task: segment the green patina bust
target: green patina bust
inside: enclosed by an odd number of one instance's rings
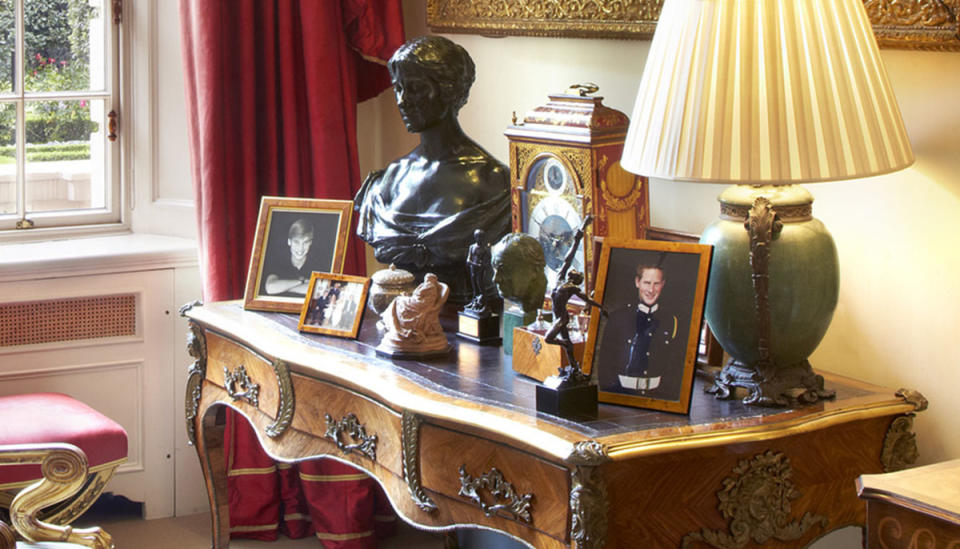
[[[491,262],[494,272],[494,281],[501,296],[521,303],[526,316],[535,314],[542,305],[546,291],[547,280],[544,270],[546,263],[542,246],[536,238],[522,233],[511,233],[503,237],[492,249],[492,258]]]

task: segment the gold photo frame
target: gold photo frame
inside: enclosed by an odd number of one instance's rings
[[[278,197],[264,197],[261,202],[244,295],[244,309],[296,313],[301,313],[312,272],[326,272],[338,274],[342,273],[353,206],[353,201]]]
[[[623,39],[648,39],[652,37],[664,0],[511,0],[507,2],[496,0],[427,0],[426,11],[428,25],[434,33],[467,33],[497,36],[515,35]],[[960,0],[863,0],[880,47],[960,51]]]
[[[355,339],[359,332],[366,305],[371,279],[366,277],[315,272],[311,276],[306,298],[303,303],[297,328],[303,332],[322,334]]]
[[[592,313],[583,359],[583,370],[597,379],[600,402],[619,404],[678,413],[689,413],[712,250],[712,246],[683,242],[604,239],[593,298],[603,305],[605,314]]]

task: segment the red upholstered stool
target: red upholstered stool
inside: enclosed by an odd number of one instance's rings
[[[87,509],[97,498],[118,466],[127,459],[127,434],[120,425],[86,405],[66,395],[55,393],[36,393],[0,397],[0,490],[8,491],[23,488],[45,478],[46,487],[31,486],[23,492],[33,492],[28,498],[21,493],[10,505],[8,496],[3,506],[12,506],[11,517],[20,534],[35,539],[34,533],[21,531],[18,521],[18,503],[32,515],[19,518],[20,522],[41,524],[33,514],[43,508],[43,521],[55,524],[68,524]],[[46,540],[55,540],[50,537],[42,537]],[[31,500],[25,505],[23,499]],[[38,501],[46,498],[49,502]]]

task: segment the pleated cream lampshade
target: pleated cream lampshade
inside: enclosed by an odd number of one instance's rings
[[[848,179],[886,173],[907,167],[913,162],[913,154],[861,0],[666,0],[644,69],[621,162],[624,168],[638,174],[674,180],[755,184],[782,184]]]

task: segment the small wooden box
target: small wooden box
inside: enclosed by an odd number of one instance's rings
[[[544,343],[543,339],[546,333],[536,332],[523,327],[515,327],[513,333],[513,351],[512,368],[516,372],[530,377],[542,382],[547,377],[558,374],[558,368],[567,365],[567,358],[562,346]],[[570,334],[574,339],[574,353],[578,361],[582,362],[584,343],[582,339],[578,341],[576,334]]]

